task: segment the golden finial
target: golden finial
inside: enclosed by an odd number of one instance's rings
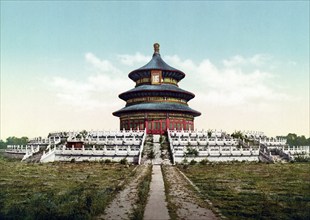
[[[154,46],[154,53],[159,53],[159,48],[161,46],[157,43],[156,43],[152,46]]]

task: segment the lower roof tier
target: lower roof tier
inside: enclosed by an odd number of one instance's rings
[[[195,97],[196,96],[192,93],[182,89],[174,85],[168,84],[163,84],[159,85],[141,85],[134,88],[130,90],[120,94],[119,97],[125,101],[129,100],[128,99],[140,97],[153,96],[172,97],[185,99],[185,100],[189,101],[191,99]]]
[[[120,116],[126,113],[143,112],[147,112],[152,111],[152,112],[156,111],[161,112],[174,112],[187,113],[195,117],[201,115],[201,113],[197,111],[192,109],[189,107],[185,105],[173,103],[141,103],[139,104],[138,104],[127,106],[113,113],[114,117],[115,116],[121,117]]]

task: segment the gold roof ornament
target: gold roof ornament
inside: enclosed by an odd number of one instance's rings
[[[153,47],[154,45],[154,53],[159,53],[159,51],[160,45],[158,43],[154,43]]]

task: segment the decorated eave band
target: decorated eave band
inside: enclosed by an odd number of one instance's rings
[[[175,98],[184,99],[188,101],[194,98],[195,96],[194,94],[185,90],[179,88],[173,85],[166,85],[162,84],[157,86],[151,85],[142,85],[134,88],[119,95],[119,98],[125,101],[126,101],[133,98],[147,97],[148,96],[152,97],[156,96],[169,97]]]
[[[136,82],[137,81],[140,79],[145,78],[150,78],[151,76],[151,72],[157,69],[138,70],[140,69],[136,70],[135,70],[130,73],[129,73],[128,77],[134,81]],[[185,73],[182,72],[178,70],[173,71],[165,70],[158,70],[156,71],[161,71],[162,78],[172,78],[177,80],[178,81],[182,80],[185,76]]]

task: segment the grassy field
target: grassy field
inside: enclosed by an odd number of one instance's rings
[[[213,202],[214,206],[220,209],[223,215],[231,219],[310,219],[310,163],[265,164],[259,163],[237,163],[233,164],[218,164],[196,165],[185,167],[179,167],[195,184],[202,191],[202,197],[207,198]]]
[[[0,219],[89,219],[103,212],[106,206],[121,188],[128,178],[134,174],[133,170],[135,166],[126,167],[125,165],[117,164],[91,163],[61,163],[39,164],[28,164],[17,161],[11,161],[0,156]]]

